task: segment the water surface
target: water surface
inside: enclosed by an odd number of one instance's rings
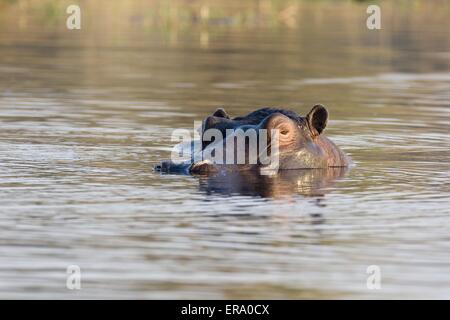
[[[225,7],[224,18],[215,18],[212,6],[210,21],[169,23],[172,15],[154,21],[146,15],[147,1],[125,2],[107,10],[86,3],[86,23],[79,32],[64,29],[64,13],[50,21],[45,11],[17,7],[17,3],[3,3],[0,24],[0,298],[10,298],[450,298],[450,133],[450,48],[448,6],[418,0],[419,5],[385,6],[382,31],[370,31],[365,28],[365,4],[300,2],[297,8],[289,9],[290,1],[278,3],[282,7],[258,7],[260,19],[251,20],[254,3],[242,9],[247,20],[237,20],[235,7]],[[152,166],[170,155],[172,130],[179,128],[194,129],[194,123],[222,106],[234,117],[264,106],[284,106],[305,115],[316,102],[327,105],[331,118],[325,133],[354,159],[357,166],[348,172],[315,170],[285,173],[273,178],[245,177],[240,185],[233,179],[164,175],[152,171]],[[77,264],[82,270],[82,290],[66,289],[66,267]],[[366,268],[371,265],[381,267],[381,290],[366,289]],[[279,17],[278,9],[289,16],[273,22],[271,16]],[[199,12],[195,4],[189,12]],[[427,12],[435,19],[424,19]]]

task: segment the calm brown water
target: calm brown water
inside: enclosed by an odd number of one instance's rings
[[[86,5],[81,31],[65,30],[65,6],[54,18],[50,7],[0,1],[0,298],[450,298],[450,133],[450,39],[449,6],[444,2],[414,1],[382,8],[382,31],[370,31],[365,28],[366,4],[277,2],[287,19],[271,21],[280,14],[267,1],[258,6],[262,17],[242,21],[234,19],[237,2],[223,13],[226,18],[172,24],[171,16],[153,21],[145,15],[156,5],[150,1],[131,1],[103,10],[101,5]],[[315,103],[326,104],[332,118],[325,133],[352,157],[357,166],[348,172],[325,171],[289,172],[274,178],[247,177],[238,187],[234,179],[211,179],[153,173],[152,166],[171,154],[171,132],[177,128],[193,128],[193,123],[223,105],[231,115],[241,115],[262,106],[284,106],[303,114]],[[81,291],[66,289],[66,267],[73,264],[81,267]],[[377,264],[381,270],[381,290],[368,290],[366,268]],[[250,16],[257,4],[253,3],[243,11]],[[181,1],[172,10],[186,13]]]

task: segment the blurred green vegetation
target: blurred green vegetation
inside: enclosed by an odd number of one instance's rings
[[[37,23],[51,27],[56,25],[67,17],[65,10],[69,4],[78,4],[82,7],[83,23],[95,25],[97,20],[108,21],[110,26],[120,25],[122,29],[125,24],[147,28],[154,28],[166,30],[200,27],[260,27],[273,28],[284,27],[295,28],[299,26],[300,10],[313,6],[318,10],[334,10],[338,11],[347,10],[349,15],[355,14],[351,8],[360,6],[362,11],[367,5],[367,1],[359,0],[250,0],[243,1],[239,0],[130,0],[113,1],[99,0],[94,1],[84,0],[0,0],[0,23],[7,22],[9,26],[23,28],[30,24]],[[413,0],[385,1],[380,0],[369,2],[383,4],[383,10],[391,11],[395,5],[400,11],[403,7],[420,9],[428,3],[435,1]],[[443,12],[448,14],[448,2],[435,0],[447,8]],[[442,12],[436,12],[433,14],[442,14]],[[103,15],[108,15],[107,20]]]
[[[432,0],[400,0],[396,1],[378,0],[382,13],[382,31],[371,31],[366,28],[368,2],[349,0],[225,0],[124,0],[118,1],[100,0],[0,0],[0,42],[5,43],[22,43],[39,40],[40,45],[55,46],[93,47],[103,45],[124,47],[162,44],[173,47],[186,45],[204,48],[229,48],[233,46],[229,41],[237,41],[241,37],[247,37],[259,45],[254,51],[263,51],[276,45],[267,42],[285,36],[291,37],[289,41],[282,42],[286,52],[291,52],[294,47],[307,48],[317,54],[325,55],[329,52],[336,56],[340,46],[346,47],[357,56],[366,59],[372,55],[371,62],[377,64],[380,56],[398,63],[392,56],[396,48],[400,47],[411,52],[430,50],[440,53],[449,51],[450,35],[450,1]],[[82,17],[81,30],[74,32],[66,28],[66,8],[72,4],[80,4]],[[428,70],[431,63],[424,58],[422,65]],[[444,66],[434,63],[431,67],[441,70]],[[318,58],[304,55],[302,61]],[[288,57],[285,62],[295,60]],[[331,70],[329,65],[323,70]]]

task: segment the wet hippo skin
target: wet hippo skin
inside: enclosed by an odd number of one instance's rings
[[[261,171],[268,167],[261,159],[262,149],[257,150],[257,158],[255,162],[250,161],[248,141],[245,141],[245,162],[230,162],[225,161],[226,155],[224,150],[223,162],[212,161],[207,155],[214,154],[216,147],[225,146],[229,140],[236,138],[229,132],[249,132],[249,129],[254,129],[259,135],[264,134],[267,141],[266,153],[276,152],[272,150],[273,132],[278,133],[278,140],[277,157],[277,163],[276,170],[303,169],[311,169],[335,167],[347,167],[352,163],[350,158],[323,134],[327,124],[329,113],[323,105],[315,105],[306,116],[301,116],[292,111],[278,108],[261,108],[244,116],[231,118],[223,108],[218,109],[211,115],[204,119],[201,132],[202,137],[200,155],[196,157],[197,161],[188,161],[177,163],[170,161],[164,161],[159,165],[155,167],[156,170],[169,173],[177,173],[206,174],[227,171]],[[224,139],[212,139],[205,135],[213,129],[221,133]]]

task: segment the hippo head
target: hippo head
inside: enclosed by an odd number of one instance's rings
[[[211,173],[221,171],[232,171],[255,170],[261,172],[274,169],[306,169],[350,166],[352,162],[335,144],[323,135],[328,119],[328,112],[323,105],[315,105],[305,117],[301,116],[292,111],[276,108],[263,108],[250,113],[242,117],[231,118],[224,109],[218,109],[203,121],[201,131],[201,143],[191,144],[191,160],[179,162],[165,161],[155,167],[158,171],[174,173]]]
[[[232,139],[236,140],[236,132],[245,133],[249,131],[256,131],[259,139],[264,133],[267,143],[267,148],[271,156],[277,153],[272,159],[277,159],[277,169],[303,169],[337,167],[344,167],[350,165],[350,159],[332,142],[322,135],[328,120],[328,111],[323,105],[315,105],[305,117],[300,116],[294,112],[282,109],[272,108],[262,108],[243,117],[231,118],[223,109],[219,109],[204,120],[202,128],[202,147],[203,153],[210,154],[212,150],[222,143],[220,139],[212,139],[207,133],[214,129],[223,135],[226,144]],[[264,167],[260,158],[262,150],[260,145],[257,151],[258,158],[254,166],[249,166],[248,162],[239,168]],[[250,153],[249,140],[245,140],[245,152]],[[273,149],[274,136],[277,135],[278,147]],[[206,166],[193,164],[194,171]],[[249,160],[248,154],[245,161]]]

